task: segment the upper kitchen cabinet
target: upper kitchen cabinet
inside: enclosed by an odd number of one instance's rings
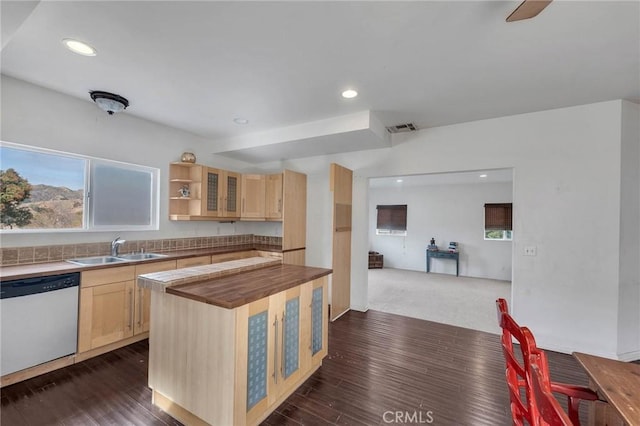
[[[240,218],[241,190],[241,176],[239,173],[208,167],[203,169],[203,191],[202,216],[218,218],[230,218],[228,219]]]
[[[200,165],[189,163],[171,163],[169,171],[169,215],[171,220],[190,220],[194,217],[200,216],[202,211],[202,185],[203,169],[207,168]]]
[[[202,220],[233,219],[240,218],[240,203],[241,174],[191,163],[171,163],[169,173],[169,216],[171,220]]]
[[[283,207],[282,211],[283,231],[282,241],[283,257],[283,263],[305,265],[306,232],[307,190],[307,176],[301,173],[285,170],[283,173]]]
[[[220,220],[283,221],[283,248],[292,252],[286,256],[291,260],[285,263],[304,264],[304,251],[306,239],[306,213],[307,175],[287,170],[282,173],[266,175],[256,174],[243,174],[192,163],[170,163],[169,183],[169,215],[171,220]]]
[[[242,191],[241,220],[265,220],[265,183],[266,179],[265,175],[253,174],[243,174],[241,187]]]
[[[283,173],[273,174],[265,176],[266,193],[265,198],[265,216],[266,220],[282,220],[282,215],[283,183]]]

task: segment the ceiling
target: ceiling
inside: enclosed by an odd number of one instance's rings
[[[499,183],[512,183],[513,179],[513,169],[493,169],[491,170],[468,171],[462,172],[439,173],[416,175],[394,176],[389,177],[369,178],[369,188],[386,188],[399,189],[409,187],[433,185],[458,184],[476,184]]]
[[[2,1],[2,73],[91,102],[87,93],[91,90],[111,91],[129,99],[131,106],[123,113],[166,124],[207,138],[209,151],[254,163],[289,158],[392,146],[384,127],[409,122],[424,128],[621,98],[640,103],[640,1],[554,1],[536,18],[506,24],[505,19],[520,1],[309,2],[121,1]],[[60,40],[68,37],[83,40],[97,49],[96,57],[77,56],[64,48]],[[353,87],[360,93],[356,99],[342,99],[339,93]],[[246,126],[234,123],[233,118],[248,119]]]

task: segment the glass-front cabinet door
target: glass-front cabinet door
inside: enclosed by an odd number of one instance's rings
[[[225,171],[223,177],[223,185],[220,192],[223,194],[223,204],[221,216],[226,217],[233,217],[240,218],[241,196],[240,188],[241,182],[241,175],[238,173]]]
[[[221,216],[223,200],[221,189],[222,183],[222,170],[206,167],[203,171],[203,178],[202,180],[204,188],[202,199],[202,209],[201,216]]]

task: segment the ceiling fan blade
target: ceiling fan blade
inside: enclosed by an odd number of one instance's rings
[[[538,15],[544,8],[550,4],[552,0],[524,0],[506,19],[507,22],[512,22],[532,18]]]

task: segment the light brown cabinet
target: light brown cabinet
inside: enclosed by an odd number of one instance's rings
[[[266,180],[265,199],[265,218],[268,220],[282,220],[282,215],[283,179],[283,173],[266,175],[265,180]]]
[[[193,217],[202,216],[202,200],[203,188],[202,184],[203,172],[203,166],[189,163],[171,163],[169,171],[169,216],[171,220],[189,220]]]
[[[135,295],[135,265],[113,268],[81,272],[80,304],[78,342],[78,352],[86,351],[131,337],[134,333]]]
[[[176,269],[176,260],[152,263],[86,271],[81,273],[79,328],[78,339],[78,353],[84,352],[121,341],[136,335],[148,332],[150,323],[150,290],[139,287],[136,283],[136,277],[141,274]]]
[[[169,220],[213,220],[221,218],[240,218],[241,175],[238,173],[191,163],[171,163],[169,173]]]
[[[193,257],[188,258],[178,259],[176,267],[178,269],[203,265],[207,265],[211,263],[211,256],[199,256]]]
[[[202,197],[203,201],[202,205],[203,209],[200,215],[215,218],[240,218],[241,175],[239,173],[208,167],[203,167],[203,193]]]
[[[292,264],[305,265],[306,231],[307,189],[307,176],[301,173],[285,170],[283,173],[283,206],[282,219],[283,223],[282,248],[284,252],[283,257],[283,263]]]
[[[244,174],[192,163],[171,163],[169,174],[169,216],[171,220],[233,220],[237,219],[251,221],[283,221],[283,249],[304,249],[306,234],[306,175],[287,170],[282,173],[266,175],[254,174]]]
[[[154,338],[150,343],[149,385],[152,389],[154,404],[185,424],[199,424],[203,421],[209,424],[257,425],[262,421],[318,368],[327,352],[328,338],[328,311],[327,298],[328,278],[325,276],[233,309],[228,309],[160,292],[152,292]]]
[[[146,332],[148,332],[150,328],[150,310],[151,298],[150,289],[139,287],[136,282],[135,291],[136,289],[134,312],[134,335]],[[172,270],[176,269],[176,263],[175,259],[170,261],[156,262],[152,263],[137,265],[135,271],[135,275],[136,277],[143,274]]]
[[[241,218],[243,220],[265,220],[265,186],[266,180],[265,175],[253,174],[243,174],[241,187],[242,193]]]

